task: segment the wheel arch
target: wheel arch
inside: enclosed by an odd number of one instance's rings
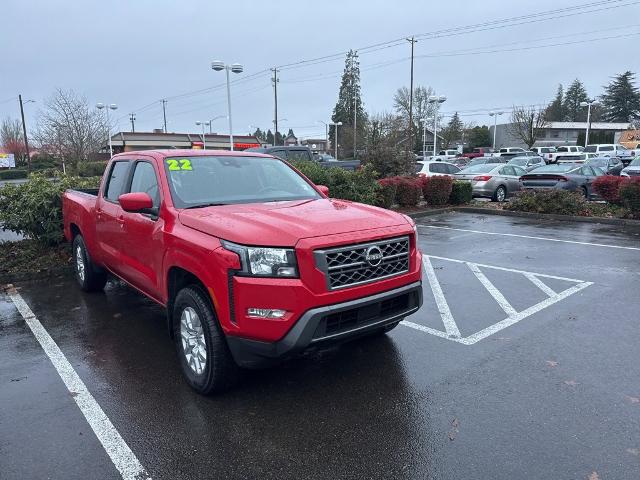
[[[194,273],[180,266],[173,265],[169,268],[166,275],[167,295],[166,309],[167,317],[167,328],[171,337],[173,337],[173,309],[175,298],[180,290],[188,286],[192,285],[201,290],[208,300],[210,305],[217,317],[216,308],[209,291],[202,280]]]

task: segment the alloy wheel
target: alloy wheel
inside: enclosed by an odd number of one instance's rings
[[[206,344],[202,323],[196,311],[192,307],[186,306],[181,314],[180,325],[180,331],[183,350],[187,364],[195,374],[200,375],[205,371],[207,359]]]

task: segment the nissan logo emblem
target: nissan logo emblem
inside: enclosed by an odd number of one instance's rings
[[[371,266],[375,267],[381,264],[383,258],[383,254],[381,250],[378,246],[370,246],[366,251],[365,255],[365,259]]]

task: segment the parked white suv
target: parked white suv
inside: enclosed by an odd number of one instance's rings
[[[617,157],[621,159],[623,163],[628,164],[635,156],[635,151],[631,150],[620,144],[594,144],[586,146],[585,152],[598,154],[599,156],[612,157]]]
[[[556,147],[555,152],[551,153],[547,159],[547,163],[558,163],[559,158],[565,162],[570,161],[573,159],[579,160],[580,159],[584,160],[584,158],[580,155],[585,151],[585,147],[572,145],[562,146]]]
[[[541,147],[532,147],[530,150],[536,153],[545,160],[546,163],[550,163],[551,159],[552,159],[551,154],[556,152],[556,148],[554,147],[548,146],[545,146]]]
[[[520,153],[525,152],[525,149],[518,147],[504,147],[493,153],[492,155],[495,156],[499,157],[501,154],[506,153]]]
[[[438,155],[433,156],[428,160],[437,161],[446,161],[454,158],[458,156],[459,154],[458,150],[452,149],[446,149],[448,150],[443,150],[439,151]]]

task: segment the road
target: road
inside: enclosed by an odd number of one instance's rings
[[[131,452],[153,479],[223,478],[228,479],[391,479],[637,479],[640,475],[640,342],[638,285],[640,281],[640,229],[452,213],[420,220],[420,244],[425,256],[425,306],[386,336],[374,337],[307,354],[276,368],[248,373],[238,389],[223,395],[205,398],[193,393],[182,380],[172,344],[163,327],[163,311],[127,287],[111,284],[105,294],[83,294],[67,279],[21,285],[18,293],[59,348]],[[4,294],[0,299],[0,455],[3,480],[30,478],[73,479],[113,479],[122,478],[79,407],[83,393],[70,393],[13,302]]]

